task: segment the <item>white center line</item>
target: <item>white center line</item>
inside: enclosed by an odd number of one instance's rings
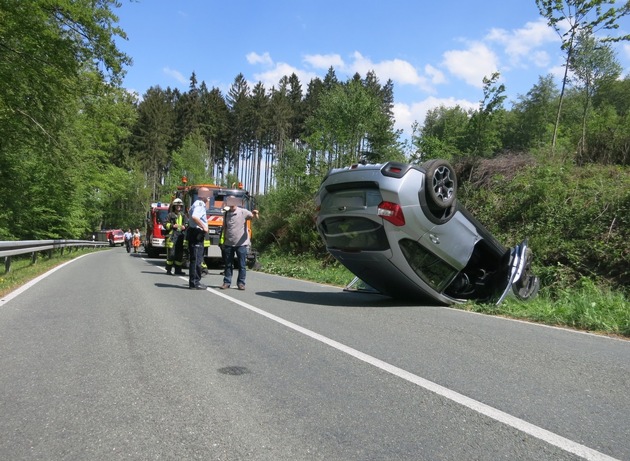
[[[210,292],[224,298],[249,310],[332,347],[353,357],[441,396],[475,411],[479,413],[552,445],[590,461],[619,461],[619,460],[563,437],[497,409],[437,384],[376,358],[281,318],[212,288],[207,288]]]

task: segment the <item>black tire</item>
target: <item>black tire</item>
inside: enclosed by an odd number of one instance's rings
[[[454,204],[457,194],[457,180],[454,168],[446,160],[436,159],[426,162],[423,166],[426,171],[426,180],[425,189],[427,202],[430,208],[435,208],[444,210],[449,208]]]
[[[261,266],[260,262],[256,259],[252,259],[247,261],[247,266],[249,269],[256,270],[260,270]]]

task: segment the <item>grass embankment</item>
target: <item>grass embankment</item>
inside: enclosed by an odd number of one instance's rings
[[[575,290],[568,290],[552,295],[543,287],[537,298],[527,303],[509,299],[498,306],[469,303],[452,307],[486,314],[502,316],[603,334],[621,336],[630,339],[630,303],[623,294],[605,290],[584,279]],[[262,271],[268,273],[342,287],[346,285],[353,279],[353,275],[344,267],[328,259],[324,261],[308,256],[296,256],[266,253],[261,256]],[[10,273],[0,275],[0,298],[47,271],[67,261],[96,250],[82,249],[62,254],[55,253],[52,257],[40,256],[34,265],[29,257],[13,258]]]
[[[459,309],[501,316],[597,333],[630,338],[630,302],[624,295],[600,288],[585,278],[575,289],[552,294],[544,286],[534,300],[527,302],[520,302],[514,299],[507,299],[500,306],[470,303],[451,306]],[[317,260],[312,257],[270,254],[265,254],[261,257],[262,271],[273,274],[303,279],[342,287],[348,284],[354,277],[345,267],[335,263]]]

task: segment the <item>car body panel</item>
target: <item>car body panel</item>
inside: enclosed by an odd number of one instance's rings
[[[478,231],[473,224],[468,221],[460,211],[457,211],[453,217],[446,223],[442,225],[435,225],[427,232],[422,235],[420,242],[431,251],[436,254],[455,267],[459,269],[464,268],[469,260],[475,244],[481,239]]]
[[[534,296],[540,282],[530,273],[531,253],[526,242],[511,249],[505,247],[455,199],[454,171],[448,162],[433,159],[426,167],[390,162],[383,164],[359,165],[331,170],[323,180],[316,198],[318,207],[317,228],[329,252],[368,286],[384,294],[398,298],[430,299],[446,305],[470,299],[501,302],[514,290],[512,286],[525,274],[532,279],[521,283],[518,291],[522,300]],[[434,195],[427,191],[427,187],[442,187]],[[435,198],[443,196],[448,198],[442,204]],[[426,174],[435,174],[433,179]]]

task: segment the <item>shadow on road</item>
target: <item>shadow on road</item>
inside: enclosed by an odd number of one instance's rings
[[[302,304],[308,304],[332,306],[347,307],[386,307],[409,306],[417,306],[418,302],[404,301],[398,300],[378,294],[347,292],[341,290],[337,293],[324,293],[297,291],[282,291],[256,292],[257,295]]]

